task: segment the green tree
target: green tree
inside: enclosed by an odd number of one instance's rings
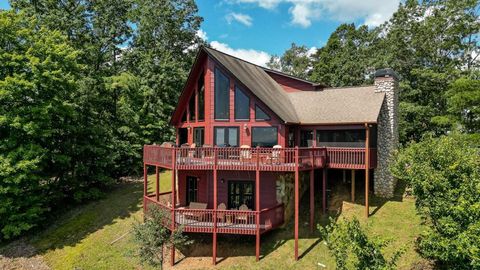
[[[152,266],[163,268],[164,254],[165,252],[174,248],[180,248],[192,243],[182,232],[182,228],[177,228],[173,233],[167,228],[170,219],[169,212],[154,206],[148,207],[148,209],[143,223],[136,224],[133,229],[133,233],[134,239],[139,246],[138,254],[142,262],[146,263]]]
[[[480,80],[477,78],[464,77],[459,79],[458,79],[451,83],[447,92],[446,93],[448,110],[458,122],[461,126],[462,131],[470,133],[480,133]]]
[[[15,236],[33,227],[45,218],[45,214],[60,195],[53,187],[57,185],[63,174],[68,174],[67,168],[72,161],[71,156],[64,154],[72,147],[71,136],[75,131],[75,121],[77,116],[76,105],[74,97],[82,67],[75,62],[79,52],[70,46],[65,37],[57,31],[51,31],[39,25],[36,20],[13,11],[0,11],[0,57],[2,63],[0,71],[0,239]]]
[[[367,26],[363,26],[356,28],[354,24],[341,24],[330,36],[325,46],[319,49],[313,56],[313,69],[310,78],[311,80],[321,82],[334,87],[363,85],[368,82],[372,82],[371,78],[373,74],[372,65],[375,53],[373,50],[375,41],[377,43],[377,30],[370,31]]]
[[[283,72],[303,79],[307,79],[309,75],[311,67],[311,61],[309,53],[309,49],[305,46],[299,46],[294,43],[292,43],[290,48],[284,52],[284,54],[280,57],[276,56],[272,56],[267,65],[269,68]]]
[[[140,79],[139,85],[144,97],[144,104],[140,113],[140,122],[144,144],[172,140],[174,132],[169,123],[169,119],[174,109],[181,91],[183,87],[194,59],[196,48],[203,42],[196,34],[199,29],[202,18],[197,15],[198,10],[194,0],[151,1],[147,0],[139,0],[131,13],[132,22],[138,26],[133,37],[130,48],[124,55],[126,65],[130,73]]]
[[[331,218],[331,224],[325,227],[319,227],[329,249],[334,257],[336,262],[336,269],[344,270],[349,269],[371,269],[380,270],[395,269],[396,263],[403,252],[402,248],[397,250],[390,259],[386,259],[381,250],[386,246],[387,242],[376,239],[370,239],[362,229],[358,220],[355,218],[352,220],[343,220],[336,222]]]
[[[479,50],[478,35],[480,24],[478,13],[478,0],[468,0],[454,1],[450,0],[432,1],[419,1],[411,0],[402,3],[390,21],[381,26],[386,34],[376,49],[379,56],[377,67],[387,66],[393,68],[402,76],[400,96],[400,138],[402,142],[413,140],[418,141],[424,132],[431,131],[438,135],[446,133],[450,127],[444,120],[444,116],[448,115],[445,94],[450,83],[457,79],[463,73],[469,73],[478,66],[472,58],[472,52]]]
[[[417,210],[428,226],[417,242],[419,250],[424,257],[436,260],[448,269],[480,269],[480,156],[478,147],[480,142],[478,135],[474,141],[471,136],[455,134],[450,136],[443,136],[435,139],[428,136],[418,143],[413,143],[399,152],[391,169],[394,176],[404,181],[410,185],[416,198],[416,204]]]

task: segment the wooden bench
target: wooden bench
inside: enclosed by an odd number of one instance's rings
[[[195,211],[193,212],[189,212],[185,213],[185,216],[199,221],[203,221],[205,213],[206,212],[200,211]],[[190,203],[187,209],[194,210],[206,210],[207,208],[207,204],[205,203],[194,202],[190,202]]]

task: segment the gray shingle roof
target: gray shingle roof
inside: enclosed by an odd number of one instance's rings
[[[243,84],[251,91],[275,113],[284,121],[288,123],[297,123],[298,119],[294,110],[292,110],[292,104],[289,99],[286,92],[282,89],[280,85],[273,80],[261,67],[209,48],[204,47],[207,53],[219,62],[226,70],[230,72]]]
[[[319,91],[307,91],[287,93],[302,124],[315,124],[364,123],[366,122],[371,123],[376,122],[384,99],[385,93],[375,93],[375,86],[367,86],[363,87],[335,88],[329,88]]]
[[[204,48],[207,53],[212,57],[251,91],[286,123],[311,124],[321,124],[372,123],[376,122],[384,99],[385,93],[375,93],[374,86],[339,88],[328,88],[318,91],[285,92],[281,86],[267,74],[266,69],[256,65],[210,48]]]

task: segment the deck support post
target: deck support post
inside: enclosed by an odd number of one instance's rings
[[[147,196],[147,190],[148,180],[147,167],[145,163],[144,164],[144,197],[146,196]],[[145,198],[144,198],[144,202],[143,206],[144,210],[144,214],[147,209],[146,205],[146,201]]]
[[[368,219],[369,215],[369,175],[370,159],[369,146],[370,132],[369,127],[367,123],[365,123],[366,132],[365,151],[365,215]]]
[[[160,186],[159,181],[160,181],[159,176],[159,168],[158,166],[154,167],[156,168],[156,184],[155,188],[156,200],[158,203],[159,199],[159,192],[160,194],[159,189],[160,189],[159,184]]]
[[[171,202],[172,206],[171,215],[171,232],[173,236],[175,229],[176,218],[175,220],[176,193],[176,189],[175,191],[176,183],[175,184],[176,176],[176,151],[177,150],[173,149],[172,168],[172,172],[171,185],[172,189],[171,196]],[[171,266],[175,266],[175,246],[171,246],[171,258],[170,262]]]
[[[257,146],[257,155],[256,168],[255,189],[255,198],[256,218],[256,261],[259,261],[260,255],[260,189],[260,178],[259,157],[259,149]]]
[[[213,227],[213,240],[212,261],[213,265],[216,265],[217,249],[217,204],[218,190],[217,163],[217,151],[214,151],[213,175],[213,190],[214,194],[213,203],[213,210],[214,208],[213,215],[214,220]]]
[[[294,229],[294,237],[295,241],[294,246],[295,251],[294,252],[295,260],[298,260],[298,247],[299,225],[299,150],[297,146],[295,149],[295,183],[294,187],[295,191],[295,205],[294,218],[295,222]]]
[[[314,169],[312,168],[310,172],[310,232],[312,233],[314,229],[314,189]]]
[[[325,216],[326,212],[326,188],[327,172],[327,168],[324,167],[323,169],[322,180],[322,212]]]
[[[351,171],[351,201],[354,202],[355,202],[355,171],[353,168]]]

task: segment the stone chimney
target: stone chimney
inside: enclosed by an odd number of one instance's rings
[[[375,73],[374,80],[375,92],[385,92],[385,98],[382,106],[378,120],[377,131],[377,167],[374,173],[374,191],[377,196],[386,197],[393,197],[396,181],[389,171],[388,167],[393,153],[397,149],[399,141],[398,126],[398,108],[399,102],[398,98],[399,84],[398,82],[399,78],[398,74],[390,68],[377,70]]]

